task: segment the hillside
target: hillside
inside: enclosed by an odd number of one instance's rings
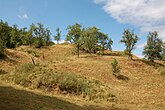
[[[43,96],[50,93],[49,92],[43,93],[41,90],[39,93],[43,95],[38,95],[38,90],[29,90],[29,88],[18,87],[14,84],[9,84],[3,80],[0,85],[0,92],[2,93],[0,97],[1,106],[2,110],[7,110],[4,108],[8,105],[3,105],[4,97],[9,97],[7,103],[16,99],[10,97],[9,93],[13,94],[18,93],[21,95],[19,97],[18,103],[24,102],[22,98],[20,97],[31,97],[33,99],[27,98],[28,103],[26,102],[27,105],[32,103],[30,102],[33,100],[36,104],[39,100],[44,110],[48,110],[52,109],[63,110],[73,108],[76,110],[83,110],[85,109],[90,110],[99,109],[97,110],[122,109],[143,109],[156,109],[165,110],[165,86],[165,77],[160,75],[157,69],[161,66],[158,64],[151,64],[148,62],[140,59],[135,56],[133,61],[128,60],[126,56],[124,56],[122,52],[112,52],[106,51],[104,56],[98,55],[88,54],[81,52],[80,57],[81,58],[77,58],[76,51],[73,45],[55,45],[50,47],[46,47],[39,49],[31,48],[33,47],[23,46],[19,47],[14,50],[8,48],[5,52],[7,56],[4,60],[0,60],[0,78],[13,72],[15,68],[19,68],[20,65],[25,64],[31,62],[31,57],[34,53],[36,57],[34,59],[37,64],[41,64],[45,66],[49,71],[56,71],[61,73],[68,72],[73,73],[77,75],[83,76],[89,80],[95,80],[99,81],[104,85],[110,88],[110,92],[115,95],[117,99],[115,101],[105,102],[97,102],[86,100],[79,96],[72,95],[58,94],[54,93],[51,97]],[[121,71],[121,78],[117,79],[111,72],[111,62],[114,58],[118,60]],[[62,105],[58,105],[57,103],[62,103]],[[5,93],[7,90],[9,94]],[[13,103],[11,106],[15,106]],[[30,109],[29,107],[24,109]],[[33,109],[34,106],[30,108]],[[19,108],[14,109],[20,109]],[[7,109],[10,110],[10,108]]]

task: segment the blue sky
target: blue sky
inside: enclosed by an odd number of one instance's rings
[[[66,29],[68,25],[72,25],[76,22],[86,27],[91,26],[97,26],[103,32],[108,34],[112,38],[114,42],[113,46],[113,50],[124,50],[124,45],[119,42],[122,36],[123,30],[127,28],[131,30],[133,29],[140,39],[138,43],[137,48],[133,53],[141,57],[142,48],[145,43],[146,39],[146,35],[149,31],[158,30],[161,34],[161,30],[164,26],[165,16],[160,16],[159,20],[152,18],[157,23],[151,25],[150,27],[146,27],[150,25],[146,23],[151,22],[143,20],[147,19],[148,15],[150,17],[151,15],[147,13],[145,18],[145,14],[140,14],[143,12],[134,11],[130,11],[134,9],[134,7],[141,6],[141,7],[147,4],[151,7],[151,9],[148,9],[148,12],[152,11],[153,5],[145,2],[147,0],[141,0],[137,3],[133,2],[130,0],[123,0],[124,2],[120,0],[106,0],[0,0],[0,19],[7,21],[10,25],[17,24],[19,28],[24,27],[29,27],[30,24],[40,22],[42,23],[51,30],[52,36],[55,34],[55,30],[58,26],[62,30],[63,40],[67,32]],[[162,0],[157,0],[161,2],[155,6],[162,4],[165,6],[165,2]],[[158,24],[152,29],[148,29],[155,24]],[[158,10],[158,15],[161,14],[162,10]],[[134,16],[135,12],[141,17]],[[144,26],[139,24],[141,23],[145,24]],[[156,27],[159,23],[160,27]],[[162,12],[165,12],[164,7]],[[132,5],[126,5],[132,3]],[[164,38],[164,36],[161,37]],[[127,7],[122,7],[125,6]]]

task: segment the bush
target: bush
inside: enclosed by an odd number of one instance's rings
[[[42,48],[40,47],[44,46],[44,42],[41,38],[37,38],[37,40],[36,38],[34,44],[35,48]]]
[[[39,57],[39,56],[36,51],[32,50],[29,50],[25,51],[29,54],[30,54],[35,57]]]
[[[113,59],[113,61],[111,63],[113,75],[117,75],[120,71],[120,67],[118,65],[118,61],[115,59]]]
[[[16,72],[21,73],[26,73],[32,71],[35,67],[36,66],[31,63],[26,63],[16,68]]]
[[[59,82],[59,86],[60,90],[65,91],[67,91],[69,93],[73,93],[80,94],[84,92],[86,91],[84,90],[89,88],[89,87],[87,83],[83,78],[84,77],[79,78],[81,77],[78,78],[75,74],[71,73],[64,73],[63,76],[62,76],[60,81]]]

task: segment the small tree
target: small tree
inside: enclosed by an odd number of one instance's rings
[[[54,36],[54,40],[58,42],[57,43],[58,45],[60,40],[61,34],[61,32],[59,28],[57,28],[56,31],[57,34]]]
[[[81,36],[82,32],[81,25],[77,23],[71,26],[68,26],[67,31],[68,29],[68,34],[66,36],[66,41],[70,41],[70,42],[75,44],[77,49],[77,54],[79,58],[79,54],[80,48],[83,44],[82,40],[81,39],[82,37]]]
[[[44,25],[40,23],[37,23],[36,27],[33,23],[31,26],[33,31],[34,36],[33,41],[34,39],[34,43],[37,48],[40,48],[42,46],[49,45],[50,41],[51,43],[50,38],[50,34],[51,34],[49,29],[48,28],[44,28]]]
[[[113,59],[111,63],[113,75],[117,76],[120,71],[120,67],[118,65],[118,61],[115,59]]]
[[[10,42],[10,47],[13,48],[17,47],[17,44],[21,43],[20,34],[19,30],[17,26],[18,25],[13,25],[13,27],[10,32],[10,37],[11,35]]]
[[[82,38],[83,36],[82,40],[84,44],[83,45],[83,49],[90,53],[93,53],[91,52],[95,53],[98,45],[98,31],[99,29],[95,27],[90,27],[88,28],[87,28],[83,31]]]
[[[122,37],[122,40],[120,42],[125,44],[126,48],[125,51],[128,55],[128,59],[131,59],[132,61],[132,50],[135,49],[135,46],[138,40],[137,34],[136,36],[134,33],[135,32],[130,32],[127,28],[126,31],[125,29]]]
[[[145,59],[146,58],[152,62],[154,62],[155,59],[161,59],[162,57],[162,49],[163,51],[162,46],[162,40],[158,38],[158,34],[155,30],[155,32],[151,32],[148,34],[147,43],[148,44],[144,47],[143,54],[145,55]]]

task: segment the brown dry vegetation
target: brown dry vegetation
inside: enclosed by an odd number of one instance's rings
[[[165,110],[165,77],[160,75],[157,69],[161,66],[158,64],[151,64],[148,62],[140,59],[135,56],[133,61],[127,60],[127,56],[124,56],[122,52],[106,52],[105,56],[100,55],[96,55],[81,53],[80,58],[77,58],[75,51],[74,45],[55,45],[51,47],[45,47],[40,49],[36,49],[31,47],[23,46],[20,47],[15,50],[7,49],[5,54],[7,55],[5,59],[0,61],[0,72],[5,74],[0,74],[2,75],[10,73],[15,67],[19,65],[24,63],[31,62],[31,54],[28,53],[27,50],[35,51],[38,56],[39,57],[35,57],[35,61],[40,64],[41,63],[48,66],[49,69],[53,71],[66,72],[70,72],[87,77],[89,79],[95,79],[100,81],[104,84],[110,87],[112,93],[117,96],[117,101],[114,103],[116,107],[123,108],[133,109],[137,110],[142,109],[156,110],[154,109]],[[114,58],[117,59],[121,68],[121,76],[119,80],[112,74],[111,69],[111,62]],[[82,100],[80,101],[74,101],[71,96],[69,99],[70,102],[77,103],[76,105],[84,105],[88,103]],[[105,107],[112,105],[110,101],[109,103],[104,103]],[[92,110],[96,108],[87,108],[85,109]],[[99,110],[103,110],[107,108],[101,108]],[[79,110],[86,108],[77,108]],[[95,105],[100,106],[100,103]],[[44,60],[42,59],[44,55]],[[113,108],[108,108],[111,109]]]

